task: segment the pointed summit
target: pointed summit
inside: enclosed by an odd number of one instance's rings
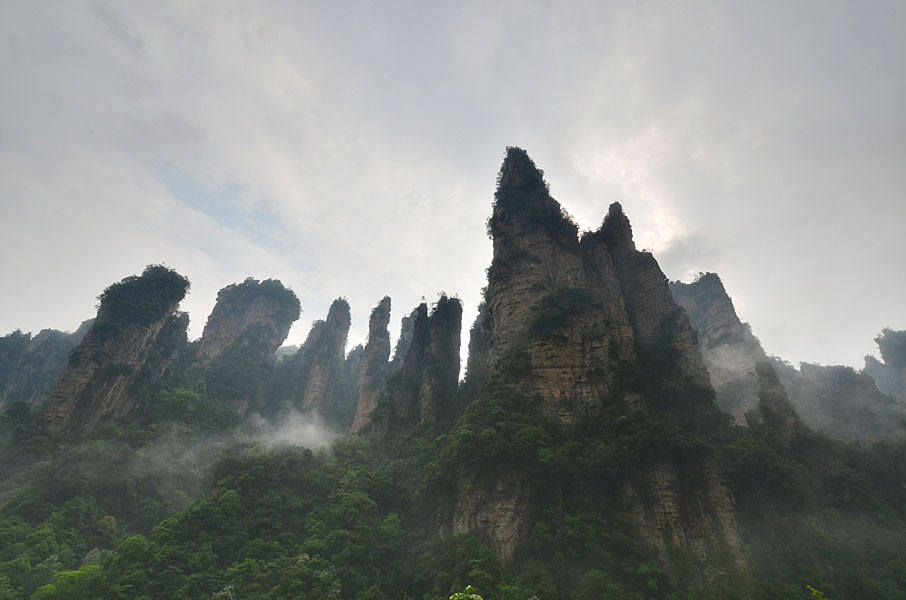
[[[609,249],[628,249],[635,250],[635,245],[633,239],[631,225],[619,202],[615,202],[610,205],[608,214],[605,218],[600,230],[602,236]]]
[[[516,147],[508,147],[504,161],[500,169],[492,216],[489,222],[489,234],[496,240],[501,237],[509,238],[531,232],[544,232],[557,239],[559,243],[573,247],[577,246],[578,227],[562,209],[559,203],[551,197],[542,172],[523,149]]]
[[[389,296],[385,296],[373,310],[369,320],[369,331],[367,344],[362,352],[358,402],[352,426],[351,433],[359,433],[371,419],[372,414],[377,406],[379,398],[385,387],[389,356],[391,347],[388,326],[390,320],[391,300]]]
[[[510,188],[514,188],[526,190],[536,188],[542,188],[546,192],[547,188],[543,177],[544,173],[534,163],[525,150],[517,147],[507,147],[505,158],[499,174],[498,191]]]

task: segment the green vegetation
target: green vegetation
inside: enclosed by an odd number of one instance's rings
[[[538,169],[530,157],[521,148],[507,147],[507,157],[498,175],[498,185],[495,195],[493,214],[487,224],[489,236],[493,238],[500,235],[503,222],[498,217],[503,214],[504,222],[514,218],[529,228],[546,230],[564,249],[574,252],[578,251],[578,227],[569,214],[554,200],[550,197],[548,186],[543,177],[544,173]]]
[[[598,311],[602,309],[602,304],[591,291],[581,288],[565,288],[552,293],[542,298],[534,308],[532,317],[528,329],[530,337],[537,339],[549,337],[562,332],[572,318],[583,313]]]
[[[166,316],[184,297],[190,286],[188,279],[163,265],[148,265],[140,276],[130,276],[106,288],[99,298],[99,310],[98,317],[92,329],[94,335],[104,339],[114,336],[127,326],[146,326]]]

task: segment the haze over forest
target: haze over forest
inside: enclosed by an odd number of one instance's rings
[[[638,247],[652,249],[668,278],[688,281],[699,272],[719,272],[742,320],[752,324],[766,351],[789,360],[860,367],[882,328],[906,329],[906,279],[900,276],[906,211],[906,6],[901,2],[698,2],[677,4],[580,2],[420,3],[175,2],[135,3],[9,1],[0,6],[0,199],[0,270],[8,284],[0,302],[0,331],[72,330],[93,314],[98,291],[149,264],[164,263],[192,280],[192,290],[181,306],[191,314],[190,337],[197,339],[222,285],[251,277],[280,279],[300,296],[303,312],[286,341],[298,345],[336,297],[347,297],[352,311],[351,343],[365,341],[369,310],[387,293],[395,300],[390,331],[395,338],[400,319],[423,295],[430,303],[443,291],[463,299],[463,323],[473,322],[492,249],[484,225],[503,147],[519,144],[551,174],[552,191],[584,229],[596,229],[610,202],[620,202],[632,219]]]

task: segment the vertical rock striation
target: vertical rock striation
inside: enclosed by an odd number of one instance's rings
[[[488,374],[488,365],[490,349],[491,328],[490,317],[486,302],[479,304],[478,313],[470,331],[470,338],[468,348],[468,357],[464,381],[460,389],[460,411],[476,397],[481,383]]]
[[[373,310],[369,320],[369,331],[367,343],[362,353],[358,391],[358,401],[354,418],[351,429],[354,434],[360,433],[365,426],[370,420],[377,406],[379,399],[385,388],[391,347],[388,327],[390,319],[391,301],[390,296],[385,296]]]
[[[339,298],[332,303],[326,320],[314,322],[305,342],[297,354],[290,368],[291,388],[289,392],[292,404],[299,410],[325,419],[334,412],[333,404],[340,387],[345,359],[345,350],[351,321],[349,304],[345,299]]]
[[[276,351],[286,338],[292,324],[300,316],[300,303],[294,293],[277,280],[258,281],[248,277],[243,283],[230,285],[219,291],[214,309],[208,319],[198,346],[196,364],[203,374],[209,395],[232,407],[243,415],[253,406],[260,410],[271,378]]]
[[[160,265],[151,265],[144,270],[141,276],[132,276],[108,287],[100,297],[100,305],[96,319],[69,359],[45,411],[45,426],[53,433],[84,433],[92,431],[100,422],[126,417],[159,380],[185,342],[188,315],[175,311],[189,287],[189,281],[177,273]]]
[[[487,377],[521,395],[529,409],[567,429],[606,410],[658,413],[689,430],[708,426],[720,419],[693,329],[684,311],[673,301],[666,278],[651,254],[635,250],[630,224],[619,204],[613,204],[600,229],[578,237],[577,227],[550,194],[541,172],[522,149],[509,148],[501,170],[489,227],[495,253],[488,272],[487,319],[490,335],[487,345]],[[714,465],[704,458],[671,456],[638,464],[622,485],[622,505],[639,538],[657,549],[662,563],[671,570],[673,548],[693,558],[693,585],[716,584],[733,572],[745,570],[747,563],[736,528],[733,499]],[[534,511],[524,476],[516,472],[489,480],[466,470],[459,475],[451,521],[453,531],[472,529],[483,535],[504,561],[510,559],[517,543],[530,530]]]
[[[401,319],[400,335],[397,342],[389,368],[389,374],[397,373],[402,367],[403,361],[412,343],[416,319],[418,318],[418,306],[409,315],[405,316]]]
[[[429,314],[428,306],[422,302],[412,314],[412,334],[405,355],[400,362],[399,370],[388,378],[386,393],[387,402],[379,411],[373,411],[372,436],[382,438],[391,432],[402,431],[420,425],[439,423],[450,424],[457,416],[457,394],[460,356],[462,304],[458,299],[442,296]]]

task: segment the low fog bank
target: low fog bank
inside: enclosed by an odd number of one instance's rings
[[[314,450],[327,447],[342,434],[325,425],[317,415],[300,413],[296,410],[279,417],[276,421],[269,421],[257,414],[250,415],[245,426],[245,433],[249,441],[259,442],[269,449],[291,446],[301,446]]]

